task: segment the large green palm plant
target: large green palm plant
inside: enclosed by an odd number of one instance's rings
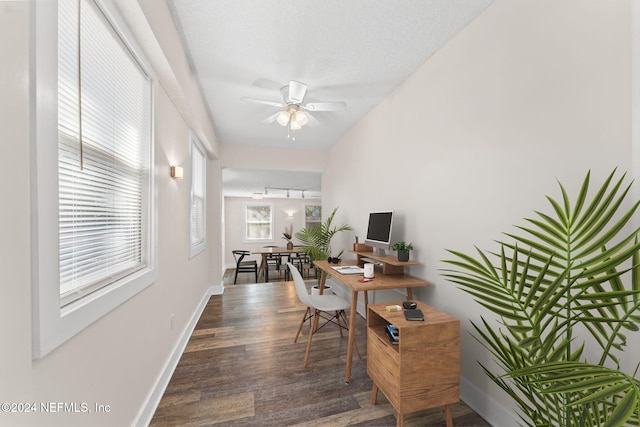
[[[588,197],[590,174],[586,175],[576,200],[573,204],[561,183],[562,203],[547,197],[553,209],[553,215],[537,212],[535,218],[526,220],[528,225],[519,227],[519,234],[505,233],[511,242],[499,242],[499,252],[484,252],[477,248],[477,258],[455,251],[449,251],[456,258],[444,261],[454,268],[444,270],[443,275],[473,297],[476,301],[499,317],[498,328],[481,316],[481,324],[473,323],[475,338],[489,350],[502,372],[494,372],[486,366],[482,366],[487,375],[517,402],[523,424],[531,426],[610,426],[639,425],[640,382],[635,376],[638,371],[630,374],[620,371],[620,356],[630,357],[637,364],[640,354],[624,353],[627,331],[637,332],[640,319],[640,256],[639,229],[632,226],[631,219],[638,207],[638,201],[626,212],[618,212],[631,186],[624,183],[625,176],[614,181],[615,169],[592,197]]]
[[[319,260],[325,260],[332,255],[331,246],[331,241],[334,235],[339,232],[353,230],[350,226],[345,224],[340,226],[333,225],[333,220],[338,208],[336,207],[323,223],[312,227],[304,228],[295,233],[296,238],[302,243],[305,253],[309,256],[312,261]],[[342,252],[335,257],[340,257]]]

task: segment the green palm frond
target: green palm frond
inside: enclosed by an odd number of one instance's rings
[[[331,246],[331,241],[334,235],[340,232],[353,230],[350,226],[345,224],[340,226],[333,225],[333,220],[338,208],[337,206],[326,219],[326,220],[319,225],[312,227],[302,229],[295,233],[295,237],[302,243],[304,252],[309,256],[312,261],[317,260],[326,259],[332,255]],[[336,256],[339,257],[342,252]]]
[[[627,342],[626,333],[640,331],[640,228],[630,227],[640,202],[634,202],[625,212],[620,212],[630,192],[630,185],[625,185],[625,175],[617,179],[615,169],[590,198],[590,172],[585,176],[574,202],[560,182],[561,201],[547,196],[552,213],[535,212],[536,218],[526,219],[527,225],[516,227],[518,233],[504,233],[509,241],[497,243],[500,251],[486,252],[476,248],[476,257],[449,249],[453,259],[443,261],[452,268],[441,271],[443,276],[472,296],[477,303],[499,316],[500,329],[495,330],[484,318],[481,325],[473,324],[476,339],[486,347],[503,373],[492,372],[483,366],[488,376],[516,401],[521,412],[520,416],[527,425],[600,426],[639,425],[640,386],[634,377],[617,370]],[[595,358],[590,365],[586,357]]]

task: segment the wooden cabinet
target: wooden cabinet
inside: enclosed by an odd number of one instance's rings
[[[387,312],[386,306],[403,303],[398,303],[370,304],[367,311],[367,370],[374,383],[371,404],[376,403],[378,389],[383,392],[397,412],[397,426],[402,426],[404,414],[439,406],[444,406],[447,426],[452,427],[452,419],[449,404],[459,401],[459,321],[453,317],[437,310],[421,302],[417,302],[417,308],[421,309],[424,315],[424,321],[407,321],[403,312]],[[399,329],[399,344],[392,344],[385,332],[386,325],[390,323]]]

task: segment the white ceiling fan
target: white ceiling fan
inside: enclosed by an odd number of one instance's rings
[[[306,95],[308,86],[305,84],[297,81],[291,80],[288,85],[284,86],[280,89],[283,101],[279,102],[246,97],[242,100],[273,106],[283,109],[265,119],[264,122],[271,123],[275,121],[291,130],[301,129],[305,125],[311,121],[316,120],[309,112],[340,111],[346,109],[346,102],[342,101],[320,102],[314,102],[304,103],[304,99]]]

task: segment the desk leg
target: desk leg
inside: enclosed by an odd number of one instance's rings
[[[407,290],[407,301],[413,300],[412,289],[413,288],[406,288]]]
[[[327,276],[327,273],[323,270],[321,274],[320,280],[319,283],[319,294],[322,295],[324,290],[326,280]]]
[[[349,331],[347,352],[347,356],[345,378],[345,383],[350,383],[351,377],[353,351],[355,343],[355,331],[356,327],[357,307],[357,303],[358,293],[356,290],[352,290],[352,297],[350,313],[349,324]]]

